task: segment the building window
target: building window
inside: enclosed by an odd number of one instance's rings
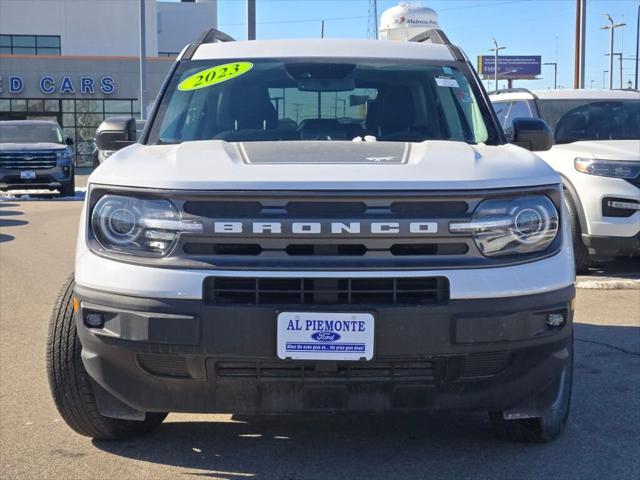
[[[61,43],[60,36],[38,35],[3,35],[0,35],[0,54],[29,55],[61,55]]]
[[[179,52],[158,52],[158,56],[163,57],[168,57],[173,58],[178,56],[179,54]]]

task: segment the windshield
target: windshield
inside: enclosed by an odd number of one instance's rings
[[[538,100],[538,106],[541,116],[554,131],[555,143],[560,144],[586,140],[619,140],[640,139],[640,100],[623,100]]]
[[[229,141],[315,140],[334,141],[350,141],[358,137],[373,136],[379,141],[418,142],[429,139],[449,140],[473,143],[498,143],[487,108],[477,100],[476,92],[464,74],[453,65],[430,65],[422,63],[363,63],[353,60],[338,62],[334,59],[325,61],[300,59],[282,60],[261,59],[248,61],[184,61],[175,72],[160,105],[150,133],[149,142],[163,144],[195,140],[219,139]]]
[[[60,129],[57,125],[51,124],[12,124],[2,123],[0,127],[0,143],[64,143],[63,137]]]

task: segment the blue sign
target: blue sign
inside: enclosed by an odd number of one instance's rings
[[[498,79],[531,79],[541,74],[541,56],[506,56],[500,55],[498,58]],[[478,72],[485,78],[493,79],[495,76],[495,55],[478,56]]]

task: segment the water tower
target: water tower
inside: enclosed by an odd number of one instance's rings
[[[380,20],[379,37],[382,40],[407,41],[415,36],[428,30],[439,28],[438,21],[438,16],[436,12],[429,8],[406,2],[402,2],[398,5],[388,9],[382,13]]]

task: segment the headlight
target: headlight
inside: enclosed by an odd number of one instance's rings
[[[600,176],[627,179],[634,179],[640,175],[640,163],[629,161],[601,160],[582,158],[575,158],[574,163],[575,169],[583,173]]]
[[[153,200],[117,195],[105,195],[96,203],[91,216],[91,226],[96,239],[105,249],[122,253],[135,254],[147,256],[165,256],[175,244],[181,232],[202,233],[202,224],[198,222],[189,222],[181,220],[180,214],[172,203],[167,200]]]
[[[453,233],[472,233],[479,249],[486,256],[499,256],[519,253],[523,254],[541,251],[548,247],[554,240],[558,232],[559,224],[558,213],[554,205],[548,197],[540,195],[505,199],[487,200],[480,203],[476,209],[470,222],[456,223],[450,223],[449,230]]]

